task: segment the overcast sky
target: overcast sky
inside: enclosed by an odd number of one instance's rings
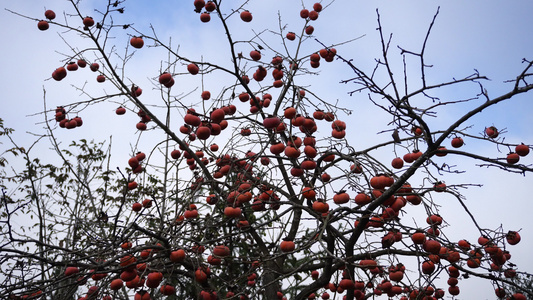
[[[390,53],[396,57],[391,61],[398,74],[402,72],[398,46],[413,51],[419,51],[429,25],[439,6],[440,10],[427,45],[426,63],[434,67],[428,71],[428,79],[433,83],[464,77],[477,70],[492,80],[483,83],[492,97],[509,92],[512,85],[504,82],[520,73],[524,65],[522,58],[533,59],[533,41],[530,36],[533,29],[533,1],[464,1],[365,1],[337,0],[323,12],[314,24],[316,38],[328,45],[360,38],[348,44],[337,46],[338,53],[370,72],[380,52],[376,13],[378,7],[385,34],[393,33]],[[63,34],[69,45],[60,38],[57,27],[52,25],[48,31],[39,31],[35,22],[1,10],[0,15],[2,48],[0,57],[3,73],[0,89],[3,93],[0,115],[6,126],[16,128],[18,141],[24,146],[30,144],[33,137],[24,133],[28,131],[42,133],[42,127],[43,93],[45,88],[48,108],[86,98],[73,88],[85,83],[93,95],[102,95],[102,88],[112,94],[112,85],[94,83],[96,74],[84,69],[68,75],[61,83],[49,79],[52,71],[63,64],[63,53],[70,53],[69,47],[81,49],[88,44],[69,32]],[[533,270],[533,261],[528,250],[533,246],[533,230],[529,224],[531,204],[530,190],[531,178],[475,167],[473,161],[450,158],[451,162],[461,166],[466,174],[443,178],[449,183],[471,182],[485,184],[484,188],[471,188],[463,192],[468,198],[467,203],[483,227],[494,228],[502,224],[505,231],[521,229],[522,243],[510,250],[514,261],[522,271]],[[224,66],[230,66],[220,22],[213,16],[211,22],[203,24],[193,10],[192,1],[155,1],[127,1],[125,13],[114,20],[118,24],[128,22],[141,32],[151,33],[151,24],[162,41],[170,41],[184,55],[194,60],[214,61]],[[347,95],[354,85],[339,85],[338,81],[352,77],[350,70],[340,62],[328,64],[322,61],[321,75],[305,79],[305,85],[313,85],[313,91],[323,97],[354,110],[353,115],[342,117],[347,121],[353,145],[361,148],[390,138],[390,134],[376,135],[377,131],[386,130],[389,119],[375,120],[365,94]],[[470,134],[479,134],[488,125],[507,129],[506,142],[533,144],[531,93],[493,107],[466,123]],[[131,113],[124,116],[123,122],[117,122],[113,111],[118,103],[108,103],[83,111],[84,126],[75,130],[58,132],[58,136],[67,144],[70,140],[82,138],[101,140],[113,135],[114,143],[128,145],[118,151],[127,157],[135,132],[136,117]],[[287,31],[300,32],[304,22],[299,16],[302,2],[277,0],[265,1],[253,0],[246,7],[254,16],[252,23],[244,23],[235,17],[229,23],[235,40],[244,40],[252,37],[252,29],[259,33],[263,28],[279,32],[278,12]],[[127,70],[127,77],[142,86],[146,97],[158,97],[157,91],[152,91],[147,78],[156,77],[165,58],[164,52],[146,47],[136,53]],[[53,9],[62,21],[62,11],[73,12],[67,0],[26,0],[4,2],[3,7],[34,18],[43,18],[44,9]],[[467,233],[470,225],[464,226],[466,216],[452,197],[442,196],[443,214],[453,227],[447,233],[450,238],[476,240],[478,232]],[[481,299],[477,293],[483,288],[483,298],[495,299],[488,282],[479,285],[464,281],[459,284],[462,292],[460,299]],[[475,85],[435,91],[443,100],[472,98],[480,88]],[[504,157],[508,149],[497,149],[493,144],[466,141],[467,150],[493,157]],[[183,93],[202,90],[200,78],[182,78],[175,88]],[[434,126],[442,125],[465,112],[468,106],[442,111],[439,119],[433,122]],[[121,55],[131,30],[116,29],[115,39]],[[416,60],[408,58],[410,82],[414,90],[418,80]],[[81,8],[87,15],[96,15],[92,9],[107,1],[82,1]],[[316,51],[323,47],[313,40],[308,40],[303,51]],[[264,37],[278,49],[281,45],[279,38],[267,33]],[[221,84],[213,80],[204,82],[214,93]],[[245,55],[251,50],[250,45],[242,44],[238,46]],[[315,1],[303,1],[309,9]],[[387,160],[392,158],[388,153],[379,153]],[[531,163],[532,157],[525,157],[524,163]],[[265,57],[274,56],[267,51]]]

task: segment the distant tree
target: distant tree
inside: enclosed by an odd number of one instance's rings
[[[377,18],[382,51],[374,66],[367,70],[336,49],[340,44],[316,46],[312,23],[336,3],[318,3],[294,12],[306,20],[301,28],[243,31],[232,21],[251,22],[261,11],[248,11],[249,1],[188,1],[199,17],[197,27],[217,19],[224,36],[211,47],[227,47],[231,56],[218,61],[204,61],[200,53],[186,56],[152,32],[141,32],[130,23],[116,23],[113,18],[125,12],[124,1],[110,1],[88,17],[77,1],[71,1],[73,9],[57,19],[53,11],[45,11],[45,19],[28,17],[42,30],[58,29],[69,45],[88,45],[80,49],[74,46],[51,76],[55,81],[69,81],[68,74],[78,69],[107,88],[96,91],[91,83],[73,83],[81,94],[80,99],[43,111],[49,141],[62,162],[58,165],[42,161],[45,154],[20,147],[2,123],[2,143],[11,147],[2,154],[1,201],[0,298],[14,299],[158,299],[298,299],[364,299],[369,298],[436,299],[459,294],[458,276],[482,278],[515,291],[513,300],[530,291],[530,283],[512,280],[516,268],[508,262],[510,248],[521,240],[518,232],[479,227],[458,189],[471,183],[448,185],[439,178],[457,170],[445,163],[450,156],[464,156],[505,172],[530,173],[533,167],[521,163],[531,146],[503,139],[504,130],[488,125],[482,134],[472,133],[464,123],[487,108],[533,89],[530,79],[532,62],[524,59],[524,68],[508,92],[493,98],[483,87],[484,76],[478,73],[435,84],[428,78],[425,52],[433,21],[420,50],[401,49],[400,57],[417,57],[419,77],[408,80],[405,69],[396,70],[391,63],[390,41]],[[388,128],[389,140],[363,149],[353,144],[352,111],[340,102],[333,102],[306,82],[325,63],[343,64],[353,71],[353,77],[343,80],[383,112],[374,119]],[[87,107],[116,103],[116,114],[138,114],[132,152],[124,155],[117,170],[111,156],[112,142],[97,142],[101,132],[64,146],[56,136],[59,130],[75,130],[84,123]],[[444,192],[461,203],[481,237],[475,242],[449,240],[445,233],[461,224],[448,224],[435,199]],[[433,95],[435,89],[452,89],[465,83],[481,87],[479,96],[442,100]],[[505,158],[470,152],[462,147],[464,140],[477,140],[510,152]],[[161,67],[130,65],[140,51],[150,55],[164,49]],[[175,86],[193,77],[201,88],[187,94]],[[431,123],[445,110],[453,110],[458,117],[448,124]],[[415,206],[422,207],[428,215],[407,217]],[[149,77],[141,82],[132,82],[133,74],[142,71]],[[13,160],[23,158],[24,169],[8,167]],[[142,135],[159,139],[150,145],[139,141]],[[119,117],[107,121],[111,127],[122,123]],[[378,131],[384,127],[370,126],[361,130]],[[379,158],[381,152],[390,153],[386,160]],[[437,278],[450,278],[445,284]]]
[[[533,279],[531,275],[529,274],[517,274],[513,279],[514,283],[518,286],[512,285],[511,285],[507,287],[501,287],[505,290],[512,294],[517,293],[521,293],[527,296],[527,298],[532,298],[533,296]]]

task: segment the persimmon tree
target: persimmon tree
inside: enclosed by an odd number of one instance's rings
[[[518,229],[480,228],[460,193],[461,185],[449,186],[440,179],[444,173],[454,174],[458,170],[445,162],[452,157],[465,157],[502,172],[530,173],[529,145],[503,139],[505,131],[488,124],[483,134],[470,132],[466,122],[489,107],[533,89],[529,81],[532,62],[525,59],[508,92],[493,97],[482,86],[487,77],[477,73],[436,84],[428,74],[426,52],[437,11],[420,48],[392,51],[391,40],[376,14],[381,51],[369,70],[334,48],[342,44],[347,50],[356,40],[327,44],[312,33],[316,22],[336,2],[306,3],[297,11],[303,26],[286,25],[280,13],[278,29],[237,30],[241,23],[254,23],[253,16],[261,11],[248,11],[249,1],[190,1],[191,14],[198,14],[198,27],[213,21],[221,37],[211,45],[228,51],[230,57],[210,60],[175,45],[158,38],[157,27],[145,32],[131,23],[115,23],[128,10],[126,1],[113,1],[86,12],[77,1],[71,1],[72,8],[59,16],[50,9],[41,16],[21,16],[37,23],[38,30],[57,30],[70,48],[51,75],[53,84],[73,84],[81,99],[57,100],[45,98],[43,115],[47,132],[38,142],[49,141],[62,163],[45,164],[32,147],[22,148],[11,136],[12,131],[2,124],[3,143],[13,145],[2,156],[14,155],[24,161],[24,171],[9,169],[9,159],[2,159],[1,297],[13,299],[162,299],[364,299],[368,298],[435,299],[455,297],[468,276],[485,279],[493,284],[496,298],[525,299],[525,291],[513,277],[526,272],[510,262],[512,246],[521,241]],[[352,111],[341,101],[333,101],[306,84],[307,77],[320,76],[319,69],[329,63],[343,65],[354,76],[338,79],[354,88],[349,96],[372,102],[380,111],[387,140],[364,149],[350,142]],[[103,137],[98,133],[66,145],[56,137],[62,130],[75,130],[93,117],[84,115],[90,108],[113,104],[116,109],[108,126],[124,125],[120,115],[137,113],[139,122],[125,125],[138,130],[131,138],[132,149],[119,160],[109,155],[115,144],[90,140]],[[460,202],[478,233],[479,240],[450,240],[445,233],[458,225],[448,224],[436,200],[444,194]],[[433,92],[462,85],[479,86],[478,95],[441,100]],[[158,67],[130,65],[141,52],[151,56],[163,54]],[[463,150],[464,141],[478,141],[488,145],[486,154]],[[95,88],[86,82],[68,82],[71,72],[85,72],[87,81],[105,84],[105,88]],[[432,122],[448,109],[456,111],[457,118],[448,124]],[[398,70],[389,61],[398,55],[404,63]],[[410,215],[417,206],[425,215]],[[133,80],[141,70],[147,78]],[[414,69],[418,78],[407,78]],[[385,161],[379,153],[389,153]]]

